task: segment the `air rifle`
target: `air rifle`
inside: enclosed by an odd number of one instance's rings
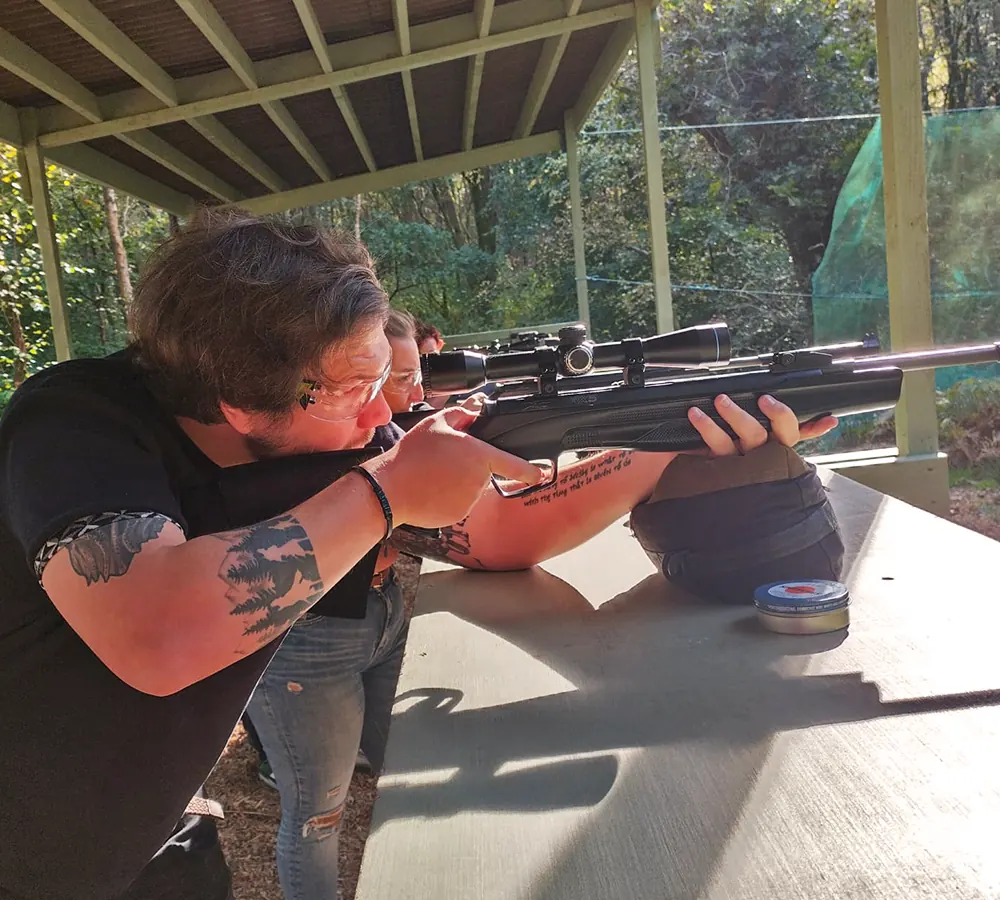
[[[544,487],[556,479],[558,458],[563,452],[629,449],[657,452],[689,451],[704,447],[704,441],[687,419],[690,408],[700,409],[733,438],[737,437],[715,409],[714,398],[723,393],[770,431],[770,421],[758,408],[759,397],[767,393],[792,409],[801,425],[825,417],[889,410],[899,402],[904,372],[950,366],[1000,362],[1000,342],[888,354],[871,353],[878,345],[874,340],[730,359],[730,331],[724,323],[712,323],[650,337],[603,343],[588,342],[576,325],[573,335],[560,335],[559,346],[541,346],[532,351],[486,355],[457,350],[421,357],[425,390],[429,395],[471,391],[489,383],[533,381],[534,391],[523,396],[488,399],[468,433],[492,445],[551,470],[551,477],[539,486],[514,492],[514,496]],[[406,430],[431,413],[425,411],[399,414],[394,420]],[[602,369],[616,369],[612,383]]]

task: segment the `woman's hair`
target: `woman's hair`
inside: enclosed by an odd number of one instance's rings
[[[385,326],[389,301],[375,273],[373,260],[364,245],[348,234],[309,225],[294,225],[258,218],[236,210],[203,210],[156,250],[147,264],[129,311],[129,326],[137,359],[147,372],[152,390],[171,412],[211,424],[223,421],[220,402],[245,410],[281,415],[290,409],[304,374],[320,371],[323,358],[332,346],[368,329]]]
[[[438,342],[443,341],[442,336],[438,328],[433,325],[422,322],[416,322],[416,337],[418,344],[422,342],[429,337]]]
[[[385,327],[385,334],[392,338],[417,340],[417,329],[416,322],[413,316],[405,311],[397,309],[390,309]]]

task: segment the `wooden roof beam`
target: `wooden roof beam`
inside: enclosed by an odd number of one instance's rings
[[[319,63],[324,73],[334,72],[330,51],[310,0],[293,0],[297,13]],[[369,171],[376,171],[377,165],[359,120],[344,87],[336,85],[330,89],[333,96],[363,159]]]
[[[255,65],[231,30],[208,0],[174,0],[246,87],[252,91],[260,86],[256,72]],[[331,173],[325,161],[280,100],[260,104],[263,110],[307,163],[322,180],[329,180]],[[254,157],[254,166],[261,174],[250,173],[273,191],[287,190],[287,184],[260,160]],[[241,144],[243,154],[251,152]],[[217,120],[214,127],[224,127]]]
[[[17,110],[12,106],[0,100],[0,140],[20,149],[24,144]]]
[[[522,108],[515,131],[515,138],[527,137],[531,133],[572,34],[565,32],[545,40],[526,96]],[[575,16],[579,10],[582,0],[567,0],[567,17]]]
[[[634,3],[609,0],[584,0],[584,6],[594,7],[573,17],[563,17],[563,0],[516,0],[495,8],[491,33],[482,39],[475,34],[473,17],[467,14],[410,28],[412,54],[404,58],[392,52],[387,42],[395,43],[395,35],[384,34],[336,44],[338,62],[351,61],[330,73],[315,74],[315,61],[312,52],[269,61],[268,73],[288,79],[252,90],[240,90],[222,73],[196,76],[177,83],[184,101],[177,108],[152,108],[130,92],[102,99],[102,110],[113,111],[121,116],[95,125],[60,128],[58,117],[41,122],[43,133],[39,139],[43,146],[55,146],[206,115],[341,86],[445,62],[574,31],[634,19]],[[263,62],[257,66],[259,75],[266,71]]]
[[[424,159],[419,126],[419,120],[413,86],[411,69],[404,69],[401,73],[407,110],[416,159],[420,161]],[[410,32],[408,16],[407,0],[393,0],[392,7],[395,33],[398,39],[400,56],[404,58],[410,55],[411,49]]]
[[[441,177],[539,154],[559,152],[562,145],[562,134],[559,130],[533,135],[526,139],[483,146],[470,151],[461,151],[387,169],[340,178],[321,185],[312,185],[283,193],[249,199],[236,205],[241,209],[260,215],[268,215],[299,207],[362,194],[381,191],[412,182]]]
[[[99,123],[102,117],[98,99],[90,90],[10,33],[0,29],[0,65],[32,85],[75,111],[90,122]],[[146,130],[138,130],[120,138],[123,142],[148,156],[201,189],[224,201],[241,199],[240,193],[209,171]]]
[[[469,58],[463,124],[463,138],[462,145],[464,150],[471,150],[474,141],[475,127],[482,76],[486,53],[480,51]],[[474,15],[478,39],[483,39],[489,34],[494,10],[494,0],[474,0]]]
[[[570,113],[570,121],[576,130],[580,129],[620,68],[636,37],[636,27],[634,19],[621,21],[616,25]]]

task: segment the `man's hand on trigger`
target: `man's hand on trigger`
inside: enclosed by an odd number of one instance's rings
[[[724,394],[715,399],[714,405],[721,418],[730,426],[737,436],[736,442],[707,415],[692,407],[688,414],[689,420],[705,441],[709,452],[714,455],[723,456],[746,453],[763,445],[769,440],[775,440],[789,447],[795,446],[798,442],[818,437],[837,426],[838,420],[831,416],[800,426],[794,412],[784,404],[767,395],[760,398],[759,407],[771,423],[770,431]]]
[[[473,396],[463,402],[428,416],[410,430],[393,449],[372,463],[366,464],[383,486],[399,521],[420,527],[439,527],[452,524],[466,518],[494,476],[525,484],[536,484],[543,479],[543,473],[531,463],[466,434],[484,406],[482,396]]]

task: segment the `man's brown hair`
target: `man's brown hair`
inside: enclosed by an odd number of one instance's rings
[[[364,328],[385,326],[389,301],[377,278],[372,258],[364,245],[348,234],[309,225],[293,225],[257,218],[241,212],[202,210],[178,233],[161,245],[149,260],[130,309],[129,324],[138,360],[148,372],[152,390],[171,412],[207,423],[223,422],[219,407],[221,401],[240,409],[280,415],[290,410],[303,376],[318,376],[324,354],[335,344]]]

